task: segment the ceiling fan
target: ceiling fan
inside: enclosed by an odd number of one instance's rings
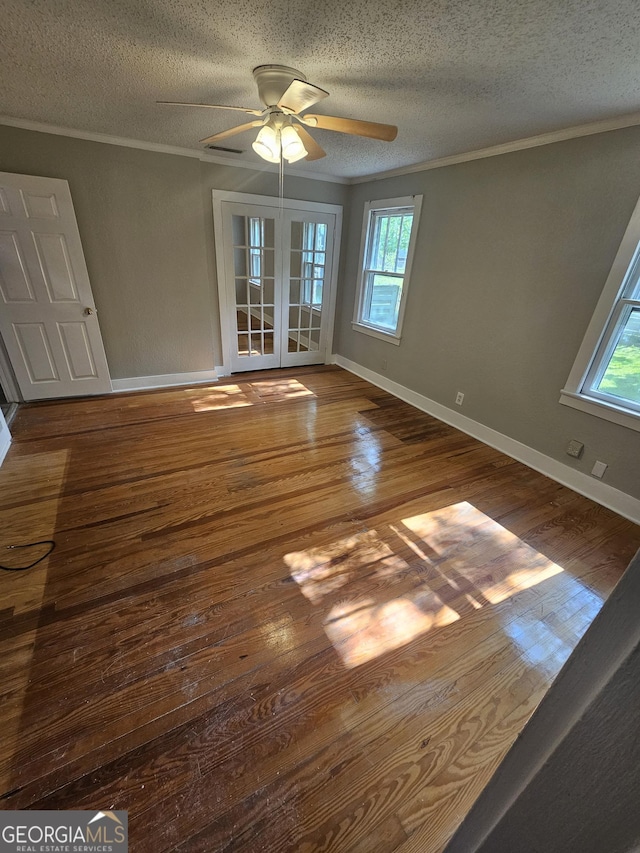
[[[267,162],[280,163],[283,158],[290,163],[303,159],[310,161],[325,157],[325,152],[307,131],[306,127],[317,128],[386,141],[393,141],[397,134],[397,126],[325,115],[305,113],[307,109],[328,96],[328,92],[308,82],[302,73],[290,67],[278,65],[262,65],[253,69],[253,75],[257,84],[260,101],[265,105],[263,109],[254,109],[236,106],[158,101],[158,104],[242,111],[259,118],[218,133],[199,141],[204,144],[212,144],[257,127],[261,128],[251,147]]]

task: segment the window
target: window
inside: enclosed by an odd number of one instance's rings
[[[403,198],[367,202],[364,211],[363,234],[355,313],[353,329],[399,344],[422,199],[422,195]]]
[[[625,234],[594,315],[565,388],[561,393],[560,402],[640,431],[640,201]]]

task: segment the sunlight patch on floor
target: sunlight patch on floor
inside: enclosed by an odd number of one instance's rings
[[[221,386],[212,386],[204,389],[204,395],[192,401],[194,412],[203,412],[228,409],[251,406],[261,402],[272,401],[277,402],[305,397],[315,397],[314,393],[298,380],[292,379],[284,380],[261,380],[249,383],[243,383],[243,387],[238,384],[229,384]]]
[[[198,399],[193,401],[193,407],[195,412],[200,412],[241,407],[253,405],[253,402],[248,399],[246,394],[239,386],[235,385],[229,385],[214,387],[206,389],[206,395]]]
[[[469,503],[461,502],[437,510],[391,522],[321,547],[287,554],[284,558],[292,577],[311,604],[325,608],[324,630],[347,668],[352,668],[407,644],[419,636],[457,621],[484,607],[494,606],[523,590],[533,587],[564,572],[561,568]]]

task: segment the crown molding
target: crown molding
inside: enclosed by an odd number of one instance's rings
[[[278,174],[278,167],[265,162],[255,163],[248,161],[240,161],[203,151],[128,138],[108,135],[97,132],[85,131],[18,118],[0,115],[0,124],[21,129],[112,145],[191,158],[203,162],[262,172]],[[313,180],[345,184],[349,184],[349,179],[335,175],[313,173],[293,168],[287,168],[285,175]]]
[[[593,122],[516,140],[485,148],[427,161],[395,169],[363,176],[353,177],[348,181],[352,185],[405,175],[491,157],[577,138],[640,125],[640,111],[615,118]]]
[[[426,171],[546,145],[577,138],[640,125],[640,111],[614,118],[588,123],[471,151],[367,175],[348,178],[324,173],[319,174],[288,167],[285,175],[346,185],[354,185]],[[8,116],[0,116],[0,124],[28,130],[113,145],[192,158],[203,162],[262,172],[278,173],[277,168],[271,164],[235,160],[203,151],[88,131],[84,131]]]

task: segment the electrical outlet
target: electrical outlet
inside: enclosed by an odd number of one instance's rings
[[[383,370],[387,370],[387,359],[385,358],[383,358],[381,362],[381,369]]]
[[[464,393],[460,391],[458,391],[456,395],[455,402],[458,406],[462,406],[463,404],[464,397]]]
[[[583,452],[584,448],[584,444],[576,440],[571,440],[568,444],[566,452],[570,456],[576,458],[580,458]]]
[[[606,463],[597,460],[592,469],[592,475],[598,478],[602,478],[608,467]]]

